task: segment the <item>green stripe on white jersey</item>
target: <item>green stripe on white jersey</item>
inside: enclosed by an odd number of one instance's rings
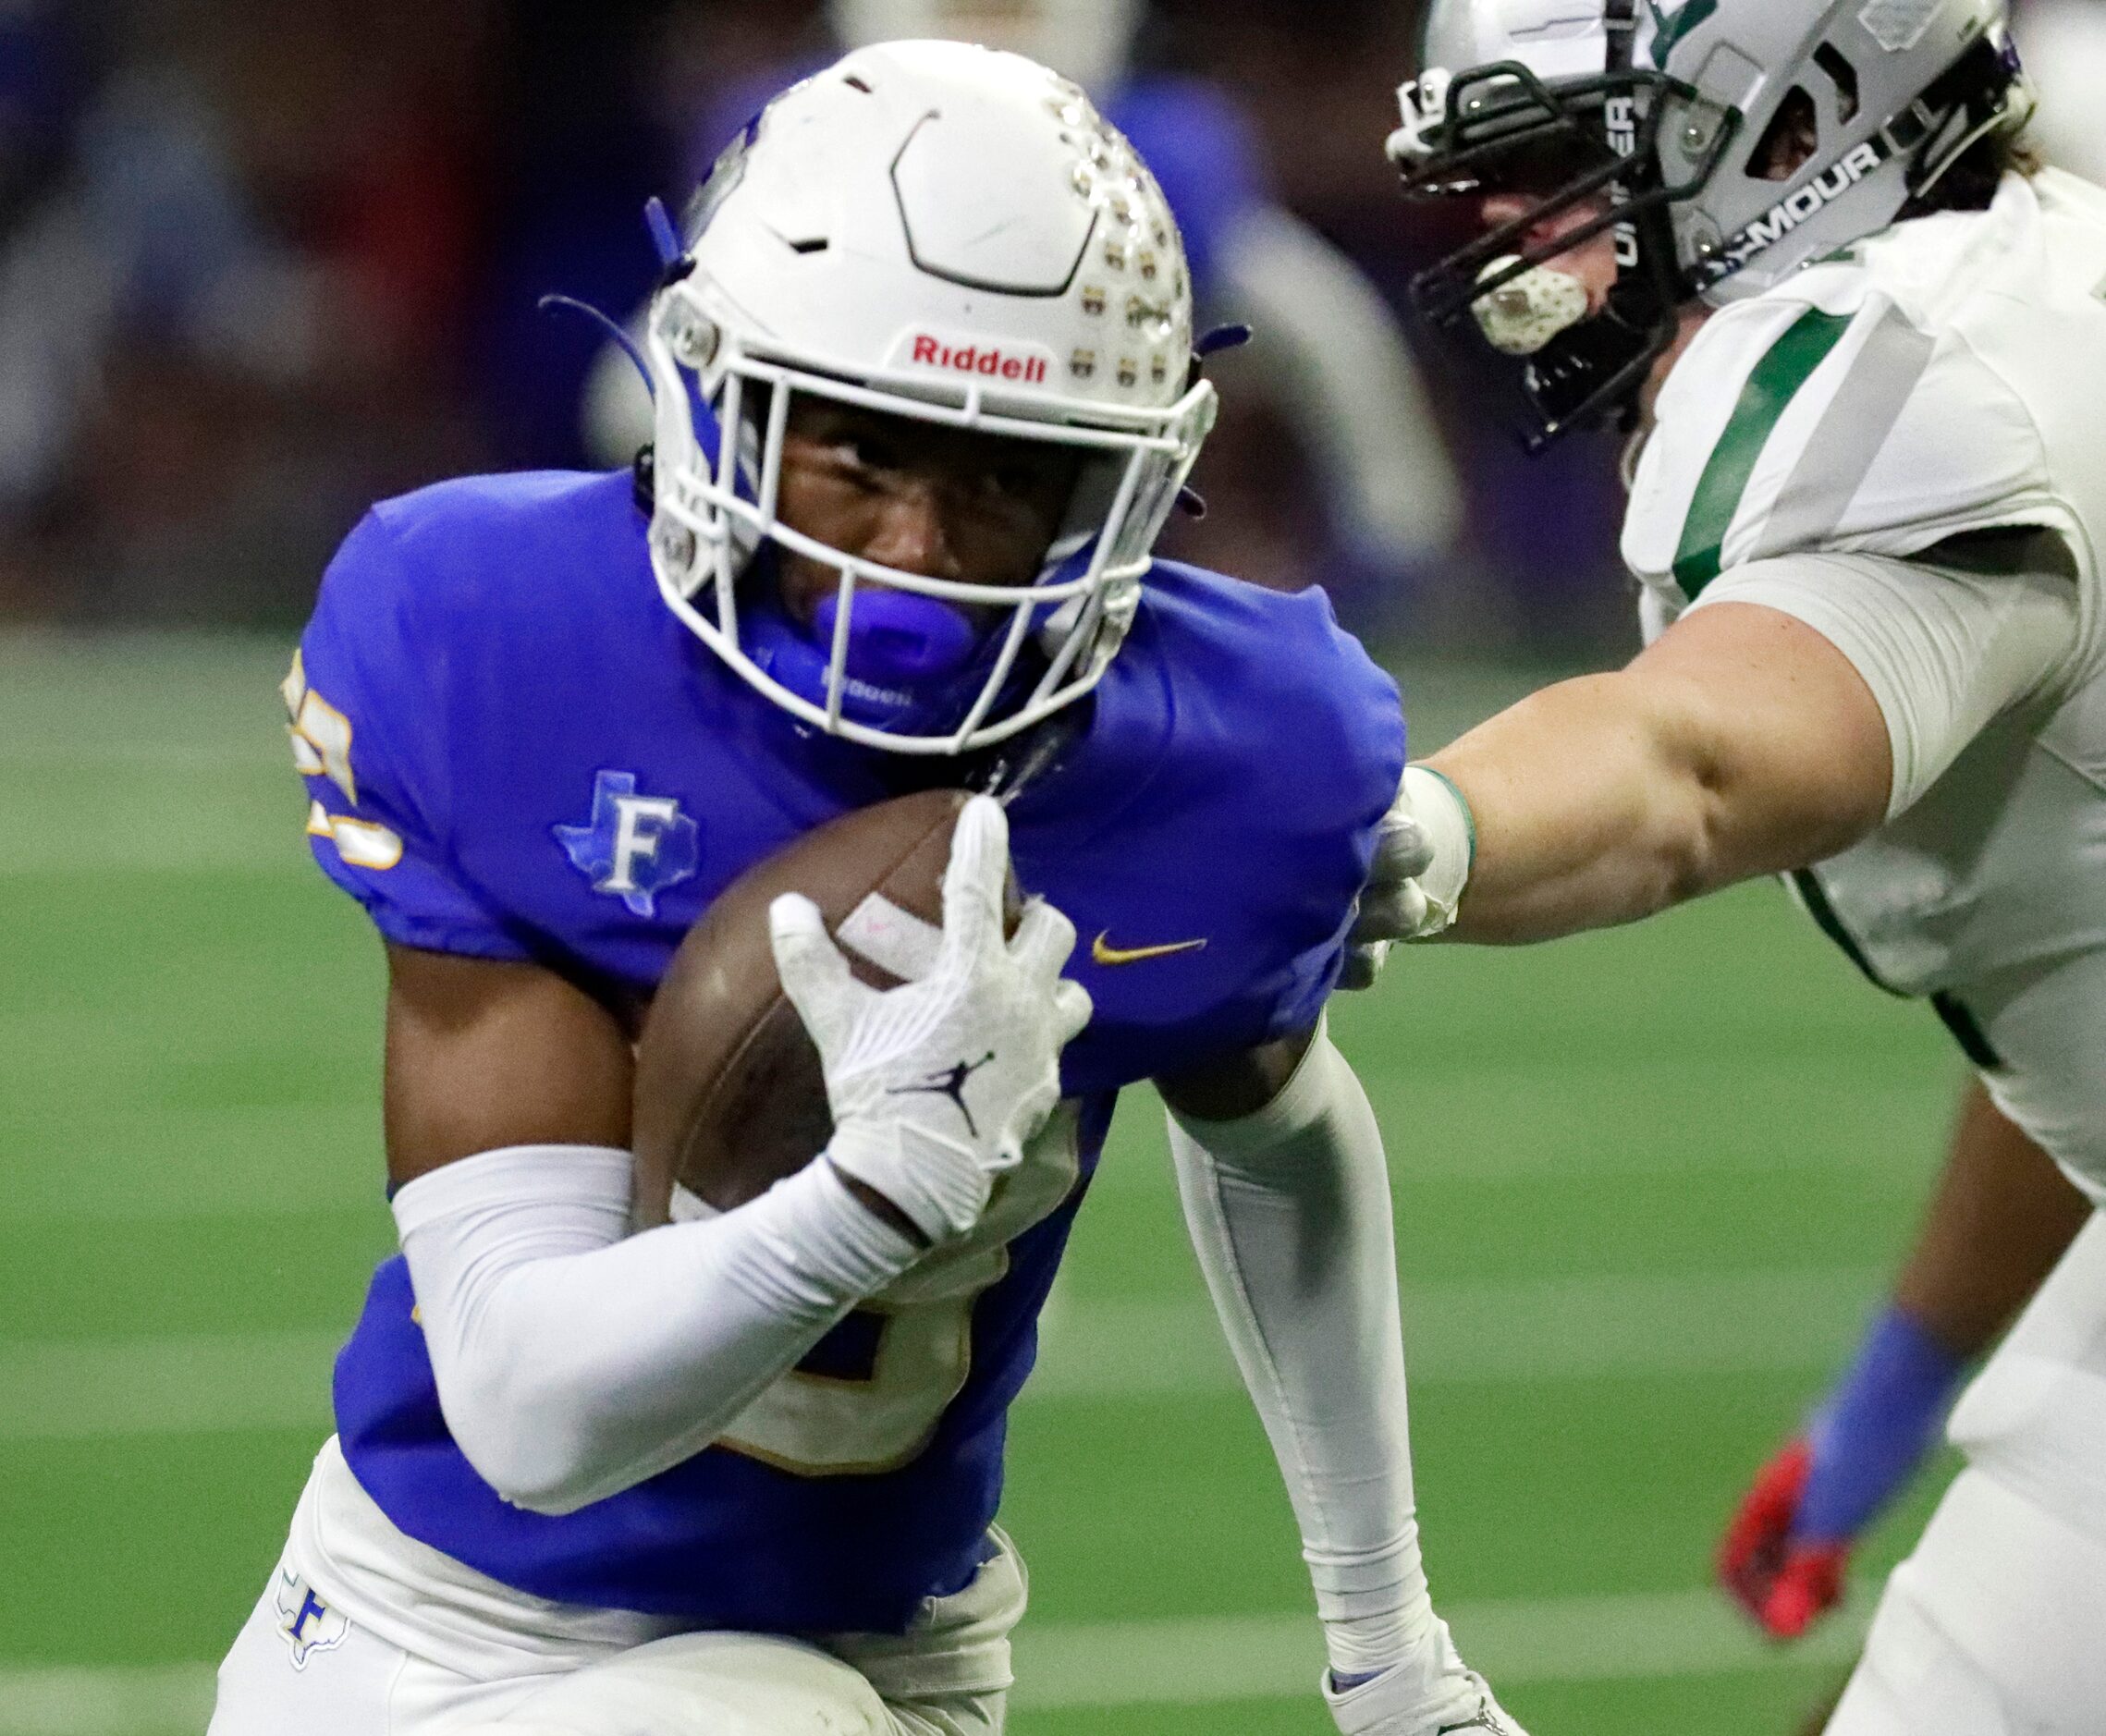
[[[1725,541],[1743,503],[1753,471],[1787,407],[1854,324],[1851,315],[1831,315],[1811,307],[1774,344],[1750,373],[1732,416],[1700,477],[1688,513],[1672,571],[1686,598],[1693,601],[1721,570]]]
[[[2012,177],[1990,212],[1908,222],[1710,315],[1674,366],[1657,401],[1658,424],[1638,459],[1623,543],[1626,562],[1671,617],[1735,568],[1782,556],[1823,552],[1913,556],[1953,536],[2002,526],[2039,525],[2065,535],[2088,567],[2098,543],[2084,521],[2106,493],[2106,446],[2097,439],[2097,361],[2106,350],[2106,311],[2091,294],[2105,265],[2106,194],[2051,171],[2032,181]]]

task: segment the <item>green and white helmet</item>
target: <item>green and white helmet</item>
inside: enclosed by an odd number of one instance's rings
[[[1626,404],[1672,336],[1680,305],[1759,293],[1792,273],[1892,224],[1984,136],[2023,127],[2034,104],[2007,31],[2007,0],[1431,0],[1416,77],[1400,91],[1403,122],[1388,145],[1410,191],[1434,195],[1525,194],[1530,209],[1423,275],[1414,291],[1435,322],[1450,325],[1582,239],[1614,229],[1622,277],[1608,312],[1560,329],[1528,364],[1542,442]],[[1563,216],[1568,233],[1531,253],[1530,234]],[[1594,213],[1574,230],[1567,214]]]

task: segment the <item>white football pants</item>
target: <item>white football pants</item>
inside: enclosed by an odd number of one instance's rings
[[[1827,1730],[1827,1736],[2106,1736],[2106,1550],[1979,1471],[1969,1469],[1954,1482],[1911,1557],[1897,1568],[1881,1596],[1860,1665]]]
[[[1863,1659],[1827,1730],[1827,1736],[2106,1736],[2106,1214],[2088,1225],[1955,1410],[1949,1433],[1970,1461],[1936,1510],[1915,1551],[1894,1572],[1879,1605]]]
[[[712,1633],[669,1636],[566,1674],[539,1672],[540,1658],[522,1657],[520,1674],[484,1681],[451,1669],[351,1624],[297,1663],[274,1588],[266,1591],[219,1671],[218,1699],[208,1736],[998,1736],[1004,1725],[1006,1691],[944,1688],[959,1660],[1007,1648],[1007,1632],[1022,1611],[1023,1584],[1015,1555],[1005,1550],[963,1595],[942,1602],[903,1640],[862,1635],[828,1649],[765,1636]]]
[[[623,1644],[623,1618],[547,1604],[502,1588],[400,1535],[358,1491],[332,1441],[301,1503],[287,1553],[222,1666],[210,1736],[1000,1736],[1010,1679],[1009,1634],[1023,1613],[1028,1587],[1020,1557],[999,1531],[979,1576],[957,1596],[928,1601],[906,1635],[837,1634],[808,1644],[770,1636],[725,1633],[666,1634]]]

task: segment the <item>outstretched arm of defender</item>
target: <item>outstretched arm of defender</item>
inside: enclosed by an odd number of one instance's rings
[[[1365,894],[1354,945],[1373,966],[1385,942],[1442,935],[1494,944],[1528,942],[1635,920],[1756,874],[1807,867],[1840,853],[1915,804],[1995,716],[2055,688],[2082,642],[2072,557],[2055,535],[2021,530],[1951,541],[1919,560],[1822,554],[1779,556],[1728,572],[1624,671],[1556,685],[1508,710],[1406,776]]]
[[[1497,944],[1529,942],[1633,921],[1743,879],[1817,862],[1861,839],[1886,816],[1892,780],[1892,748],[1878,702],[1849,660],[1813,628],[1767,606],[1730,604],[1694,612],[1622,672],[1568,681],[1532,696],[1470,733],[1427,764],[1464,793],[1476,825],[1476,852],[1453,937]]]
[[[1923,560],[1810,554],[1757,562],[1726,574],[1624,671],[1557,685],[1521,703],[1407,774],[1383,834],[1353,938],[1368,977],[1386,942],[1444,935],[1494,944],[1533,941],[1639,919],[1680,901],[1761,874],[1807,867],[1841,852],[1920,800],[1994,717],[2054,688],[2079,653],[2079,608],[2069,553],[2053,535],[2023,531],[1947,543]]]

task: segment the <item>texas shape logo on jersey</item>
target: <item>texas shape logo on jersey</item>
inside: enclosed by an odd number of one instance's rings
[[[583,825],[559,825],[551,829],[574,867],[590,880],[596,893],[619,898],[633,915],[654,918],[657,895],[694,875],[699,866],[699,828],[672,798],[639,795],[636,774],[604,770],[596,776],[590,820]]]
[[[275,1590],[275,1602],[280,1617],[278,1627],[291,1649],[291,1660],[295,1669],[303,1670],[312,1654],[340,1646],[350,1632],[348,1619],[321,1599],[308,1582],[288,1570],[281,1570]]]

